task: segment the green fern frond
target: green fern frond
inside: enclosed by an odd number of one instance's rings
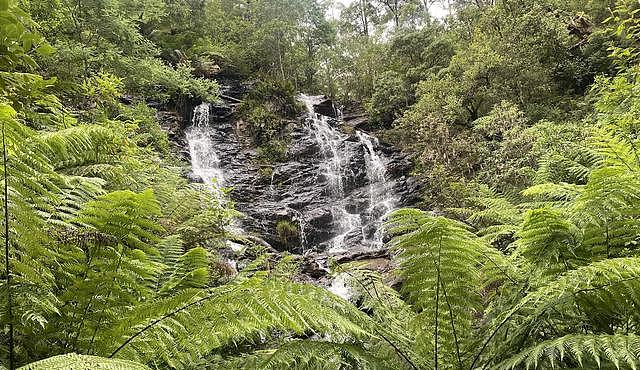
[[[391,247],[399,253],[397,258],[400,263],[400,273],[404,280],[402,289],[418,313],[416,325],[427,334],[417,338],[417,345],[423,353],[431,353],[435,362],[461,366],[466,361],[461,350],[471,338],[468,336],[472,329],[474,315],[480,310],[481,304],[480,288],[476,282],[481,280],[479,266],[497,262],[492,260],[491,256],[497,256],[492,249],[484,244],[461,223],[441,217],[434,217],[416,209],[405,209],[393,213],[388,222],[388,231],[393,237],[390,243]]]
[[[19,370],[81,370],[94,369],[117,370],[150,370],[147,366],[131,361],[116,359],[112,359],[71,353],[52,357],[29,364],[18,369]]]
[[[121,243],[131,248],[140,249],[152,255],[157,254],[157,250],[150,245],[158,240],[157,233],[163,230],[154,219],[162,213],[151,189],[138,194],[128,191],[118,191],[104,195],[89,203],[79,212],[78,217],[73,221],[79,224],[88,226],[104,234],[114,237]]]
[[[174,364],[188,364],[208,354],[235,348],[241,345],[258,345],[280,332],[296,335],[329,335],[336,340],[351,340],[370,337],[366,317],[353,306],[321,288],[282,280],[266,280],[254,277],[203,292],[182,307],[150,322],[148,317],[140,318],[141,322],[136,325],[116,328],[116,332],[104,336],[113,338],[124,344],[113,348],[118,357],[132,359],[145,363],[157,361]],[[130,317],[126,322],[132,322]]]
[[[580,229],[575,225],[566,219],[566,215],[559,210],[548,208],[530,211],[526,214],[524,223],[516,235],[518,239],[517,243],[520,255],[524,257],[540,272],[545,275],[553,275],[574,268],[576,264],[576,250],[580,245],[582,238]]]
[[[532,347],[526,349],[495,367],[495,369],[508,370],[520,369],[524,365],[527,369],[550,368],[561,368],[574,367],[569,364],[579,365],[580,368],[599,368],[608,363],[618,369],[640,369],[640,337],[632,334],[597,335],[589,334],[572,334],[555,339],[544,341]]]
[[[585,186],[565,183],[545,183],[543,184],[535,185],[526,189],[521,194],[526,197],[531,197],[541,201],[549,202],[554,205],[563,206],[576,199],[581,193],[584,187]]]
[[[478,356],[501,333],[510,333],[494,345],[498,353],[508,353],[526,343],[536,343],[537,336],[547,331],[549,326],[566,325],[573,331],[575,325],[579,323],[597,332],[606,332],[618,329],[622,330],[631,322],[633,326],[639,321],[640,293],[640,258],[619,258],[596,262],[570,271],[525,296],[510,309],[497,315],[486,329],[487,334]]]
[[[208,256],[207,252],[204,248],[198,247],[190,250],[178,257],[178,259],[175,264],[168,265],[169,269],[172,270],[166,281],[159,290],[159,294],[169,294],[170,292],[187,288],[204,288],[207,284],[209,279],[208,264]]]
[[[206,369],[238,369],[242,368],[249,369],[301,369],[310,370],[315,369],[319,370],[332,369],[354,369],[370,370],[397,369],[397,367],[387,364],[373,353],[364,350],[359,346],[341,343],[334,343],[329,341],[309,340],[295,340],[282,343],[278,343],[276,349],[259,351],[246,355],[221,361],[217,364],[207,366]]]

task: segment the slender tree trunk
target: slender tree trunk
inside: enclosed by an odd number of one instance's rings
[[[283,64],[283,58],[281,48],[281,37],[279,34],[277,40],[277,44],[279,63],[279,67],[281,75],[283,82],[285,79],[285,74]]]
[[[13,370],[15,368],[14,349],[14,330],[13,317],[11,277],[10,272],[10,237],[9,233],[10,229],[9,224],[9,212],[8,205],[9,201],[8,196],[8,156],[6,142],[5,122],[3,122],[2,127],[3,166],[4,188],[4,196],[3,200],[4,206],[4,216],[5,220],[4,224],[5,248],[5,280],[7,295],[7,311],[9,326],[9,370]]]
[[[369,28],[367,14],[366,12],[368,3],[367,0],[361,0],[360,4],[361,16],[362,23],[364,36],[367,38],[369,37]]]

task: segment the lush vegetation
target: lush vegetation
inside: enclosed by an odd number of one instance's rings
[[[0,265],[0,369],[168,369],[291,368],[332,369],[524,369],[573,368],[638,369],[640,365],[640,5],[636,0],[454,0],[445,19],[431,18],[432,0],[354,1],[329,17],[330,4],[316,0],[201,0],[0,0],[0,117],[2,144],[0,187],[2,258]],[[219,98],[219,82],[230,78],[250,81],[254,87],[237,109],[265,164],[283,159],[289,123],[300,110],[292,96],[299,90],[322,92],[352,108],[361,106],[370,116],[368,128],[414,155],[415,175],[423,186],[421,209],[402,209],[390,215],[386,226],[397,284],[357,263],[335,266],[355,295],[352,303],[298,277],[298,258],[273,255],[229,227],[239,215],[231,202],[182,177],[185,161],[174,153],[153,107],[182,111],[196,102]],[[253,259],[238,272],[218,253],[230,239],[249,245]],[[288,220],[279,221],[276,230],[285,244],[299,239],[300,229]]]

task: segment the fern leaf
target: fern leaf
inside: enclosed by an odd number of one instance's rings
[[[79,370],[94,369],[117,370],[150,370],[147,366],[131,361],[116,359],[103,358],[94,356],[82,355],[71,353],[52,357],[29,364],[18,369],[21,370]]]
[[[601,368],[604,362],[613,365],[616,369],[627,368],[635,370],[640,367],[640,337],[630,334],[599,335],[589,334],[571,334],[558,338],[545,341],[526,349],[495,367],[496,370],[512,370],[520,368],[524,364],[528,369],[566,367],[570,364],[577,363],[582,368]]]

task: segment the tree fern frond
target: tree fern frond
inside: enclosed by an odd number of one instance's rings
[[[208,256],[207,252],[204,248],[198,247],[190,250],[180,256],[174,264],[168,265],[168,268],[171,272],[160,289],[158,294],[168,294],[174,291],[187,288],[204,288],[207,284],[209,279],[208,266]]]
[[[612,365],[617,369],[623,369],[627,368],[635,370],[640,368],[640,337],[632,334],[597,335],[591,334],[571,334],[558,338],[545,341],[526,349],[495,367],[495,369],[512,370],[526,366],[527,369],[548,368],[563,368],[570,367],[570,364],[577,364],[581,368],[601,368],[603,364],[608,363]]]
[[[508,336],[496,344],[500,351],[508,352],[524,343],[535,343],[535,336],[542,332],[547,324],[562,323],[566,324],[575,320],[588,323],[592,330],[607,331],[613,330],[609,323],[617,323],[622,329],[629,320],[637,323],[639,319],[640,295],[635,292],[640,291],[640,258],[619,258],[595,262],[568,272],[525,296],[510,309],[494,317],[492,323],[486,330],[488,334],[476,357],[476,361],[498,333],[509,332]]]
[[[157,250],[151,247],[152,243],[158,240],[157,233],[163,229],[153,220],[161,214],[160,209],[151,189],[138,194],[128,191],[118,191],[104,195],[89,203],[79,212],[78,217],[73,221],[81,225],[86,225],[100,232],[114,237],[121,243],[131,248],[140,249],[152,255],[157,254]]]
[[[306,340],[297,340],[281,344],[276,350],[262,354],[261,357],[266,357],[265,359],[256,363],[256,369],[282,369],[286,368],[297,369],[393,369],[396,367],[389,366],[381,359],[376,357],[374,353],[363,350],[362,347],[349,344]]]
[[[132,327],[119,327],[120,334],[112,333],[110,337],[125,343],[113,352],[119,357],[138,360],[143,363],[160,359],[169,363],[188,363],[216,351],[233,348],[243,343],[257,345],[280,331],[294,335],[330,335],[335,340],[350,340],[370,337],[366,317],[350,304],[321,288],[279,280],[249,278],[236,283],[212,289],[197,296],[188,304],[149,323],[147,318],[141,318],[142,322]]]
[[[99,125],[82,125],[43,134],[40,137],[47,148],[47,154],[52,164],[56,170],[72,173],[76,167],[82,167],[91,164],[104,163],[115,164],[119,159],[118,155],[126,146],[122,139],[118,140],[113,131]]]
[[[404,278],[402,289],[406,294],[418,313],[416,325],[429,334],[418,339],[417,345],[426,353],[431,352],[434,362],[462,365],[465,361],[460,349],[470,339],[467,334],[471,332],[474,314],[480,309],[481,298],[479,288],[475,282],[480,281],[480,273],[478,267],[489,262],[491,248],[485,245],[461,223],[441,217],[434,217],[418,210],[407,209],[394,212],[388,222],[388,229],[393,237],[389,245],[400,253],[397,258],[400,263],[400,273]]]
[[[542,201],[548,201],[558,205],[565,205],[574,200],[580,195],[584,186],[565,183],[542,183],[544,184],[535,185],[523,191],[522,194],[527,197],[533,197]]]
[[[518,239],[517,243],[521,254],[539,271],[546,275],[552,275],[576,267],[576,250],[580,244],[582,236],[579,228],[565,218],[563,211],[547,208],[530,211],[526,214],[524,223],[516,235]]]
[[[150,370],[147,366],[131,361],[119,359],[112,359],[71,353],[52,357],[23,366],[18,370],[81,370],[94,369],[117,370]]]

